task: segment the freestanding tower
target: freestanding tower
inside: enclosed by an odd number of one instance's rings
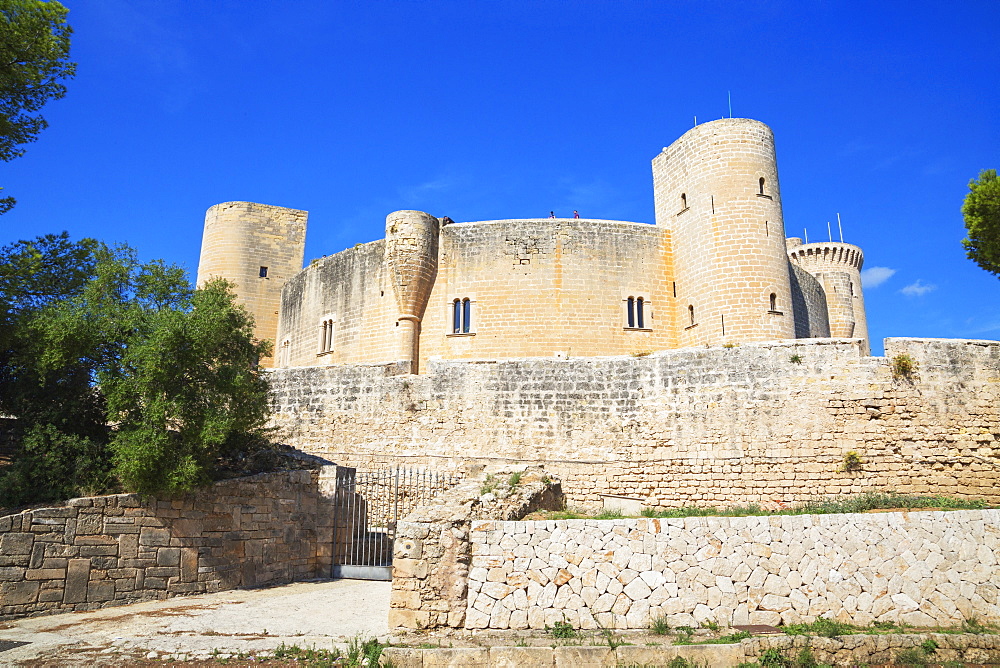
[[[682,346],[795,338],[787,255],[773,134],[767,125],[752,119],[723,119],[694,127],[653,159],[653,172],[656,224],[670,229],[673,242],[675,267],[674,306]]]
[[[275,342],[282,289],[288,279],[302,270],[308,212],[249,202],[227,202],[213,206],[206,211],[205,224],[197,280],[199,287],[212,277],[219,277],[234,283],[238,302],[244,305],[254,317],[256,338]],[[261,359],[261,366],[272,366],[273,358]]]

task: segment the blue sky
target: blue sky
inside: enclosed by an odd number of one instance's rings
[[[731,91],[733,116],[761,119],[775,130],[786,233],[821,240],[840,212],[846,240],[864,248],[869,325],[876,352],[885,336],[1000,338],[1000,281],[965,259],[960,208],[970,177],[1000,165],[1000,20],[995,0],[956,2],[720,2],[698,1],[512,2],[172,0],[66,0],[74,33],[72,56],[80,65],[66,97],[43,110],[51,125],[20,159],[0,165],[0,185],[20,203],[0,220],[0,244],[55,231],[130,243],[145,258],[162,258],[195,272],[205,209],[217,202],[247,200],[310,210],[306,260],[383,236],[386,213],[413,208],[462,221],[558,215],[653,222],[650,159],[693,124],[728,116],[727,93]]]

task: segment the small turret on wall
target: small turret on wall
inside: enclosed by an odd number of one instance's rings
[[[303,268],[305,235],[308,212],[304,211],[249,202],[226,202],[211,207],[207,210],[196,284],[202,286],[209,278],[220,277],[234,284],[237,302],[243,304],[254,317],[256,338],[275,342],[282,286]],[[273,367],[273,357],[260,360],[262,366]]]
[[[390,213],[386,219],[385,261],[398,309],[396,326],[398,351],[397,361],[409,362],[411,373],[418,373],[420,323],[437,276],[439,240],[439,219],[420,211],[404,210]]]
[[[800,244],[798,238],[790,238],[789,242],[788,255],[790,262],[814,276],[823,288],[828,310],[829,336],[840,338],[864,338],[866,351],[870,351],[870,347],[860,273],[864,259],[862,250],[857,246],[841,242],[823,242]]]

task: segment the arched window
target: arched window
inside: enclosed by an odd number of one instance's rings
[[[320,337],[319,354],[326,354],[333,351],[334,337],[334,322],[333,318],[325,318],[321,324]]]
[[[769,297],[769,311],[777,311],[776,297],[776,293],[771,293]]]
[[[689,305],[688,308],[690,322],[690,326],[695,325],[695,310],[693,305]]]
[[[766,182],[764,177],[760,177],[759,180],[759,194],[763,195],[764,193],[765,195],[765,184]]]
[[[472,316],[471,305],[472,303],[470,298],[456,298],[451,302],[452,316],[452,334],[468,334],[472,332]]]
[[[636,301],[636,319],[637,327],[641,329],[644,328],[644,315],[643,311],[644,303],[644,299],[640,296]]]
[[[681,209],[682,211],[688,208],[686,193],[682,193],[680,197],[681,197]]]
[[[635,299],[630,296],[627,300],[627,328],[635,328]]]

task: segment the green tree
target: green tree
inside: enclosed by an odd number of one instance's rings
[[[962,242],[967,252],[967,256],[985,270],[995,274],[1000,274],[1000,180],[995,169],[980,171],[979,179],[970,180],[969,191],[964,201],[962,211],[968,235]]]
[[[89,239],[74,243],[65,234],[18,242],[0,251],[0,412],[16,417],[22,432],[21,450],[0,479],[0,501],[12,505],[116,488],[147,493],[184,491],[211,480],[217,461],[254,441],[268,415],[267,389],[255,362],[269,347],[253,339],[252,317],[235,303],[228,285],[220,281],[194,291],[180,268],[157,262],[142,263],[128,246],[111,247]]]
[[[67,8],[54,0],[0,0],[0,160],[9,161],[24,154],[23,145],[36,140],[37,135],[49,125],[39,112],[49,100],[62,98],[67,90],[61,81],[74,76],[76,64],[69,61],[70,37],[72,30],[66,22]],[[0,214],[9,210],[16,204],[13,197],[0,198]]]

